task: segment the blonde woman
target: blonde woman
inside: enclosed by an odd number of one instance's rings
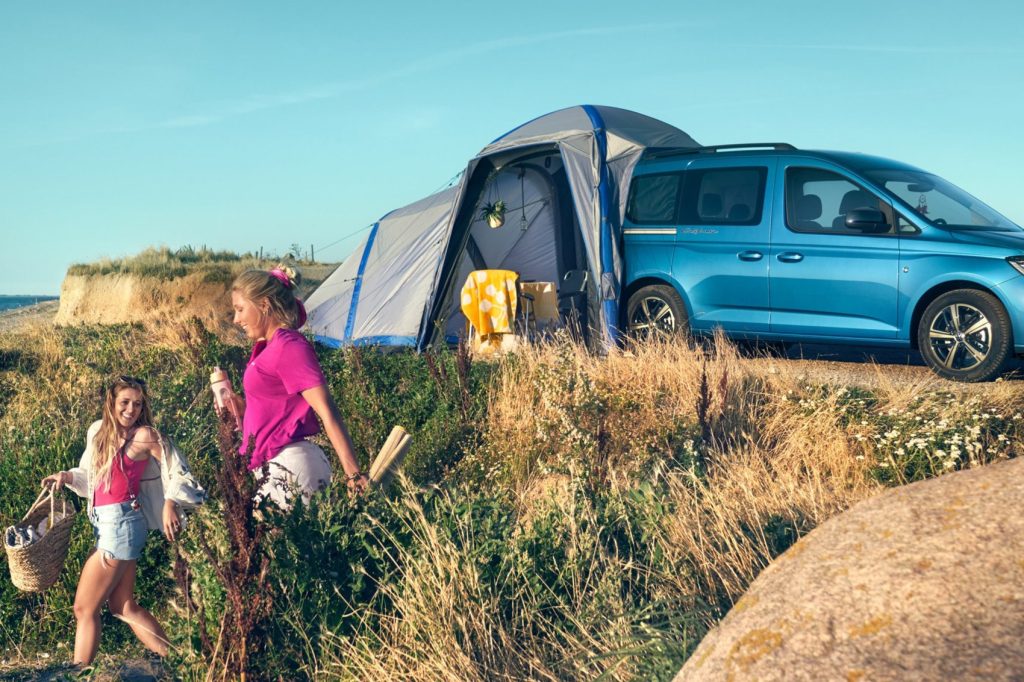
[[[67,486],[88,500],[89,518],[94,528],[97,549],[84,563],[73,606],[77,623],[74,654],[74,663],[86,665],[92,662],[98,649],[101,627],[100,612],[106,602],[112,613],[127,621],[144,646],[163,657],[167,652],[167,639],[163,629],[150,613],[136,602],[134,595],[137,565],[150,529],[160,528],[169,540],[174,541],[182,526],[178,501],[188,507],[201,503],[206,495],[192,478],[180,454],[154,427],[145,381],[122,375],[106,388],[101,419],[89,426],[84,454],[78,467],[48,476],[42,480],[43,486]]]
[[[296,273],[289,268],[281,266],[269,271],[248,270],[235,279],[232,291],[234,321],[255,343],[243,377],[245,400],[238,399],[234,408],[243,415],[242,455],[248,457],[250,470],[257,474],[267,463],[270,475],[257,494],[258,498],[268,497],[281,507],[288,508],[291,495],[297,490],[305,499],[331,481],[331,466],[324,452],[307,438],[319,432],[318,416],[337,455],[350,491],[360,492],[366,488],[367,478],[360,470],[351,440],[332,397],[312,345],[298,330],[305,322],[306,314],[301,302],[295,295]]]

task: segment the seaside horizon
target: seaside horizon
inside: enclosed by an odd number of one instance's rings
[[[0,311],[6,311],[54,300],[58,300],[60,296],[52,295],[18,295],[0,294]]]

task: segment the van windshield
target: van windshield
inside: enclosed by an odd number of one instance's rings
[[[1020,227],[1001,214],[958,187],[938,176],[918,171],[895,169],[879,169],[864,172],[866,176],[878,185],[883,187],[893,196],[931,224],[952,229],[975,230],[1020,231]]]

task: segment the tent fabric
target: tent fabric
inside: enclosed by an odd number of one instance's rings
[[[589,321],[600,337],[598,345],[614,344],[618,319],[618,299],[623,270],[618,244],[631,172],[647,148],[691,148],[699,146],[689,135],[662,121],[628,110],[604,106],[582,105],[555,111],[518,126],[484,147],[468,164],[459,184],[386,215],[372,227],[369,235],[307,301],[310,327],[318,339],[331,345],[381,344],[424,348],[458,331],[458,290],[469,270],[478,269],[472,258],[483,259],[487,267],[517,270],[526,279],[557,281],[558,273],[581,266],[590,271],[593,290],[588,297]],[[478,210],[496,190],[509,207],[505,226],[491,236],[481,224]],[[519,174],[538,155],[544,156],[548,180],[529,170]],[[579,237],[578,265],[567,261],[566,254],[575,253],[576,245],[565,243],[570,230]],[[550,179],[564,173],[564,189],[555,188]],[[562,213],[571,203],[571,226]],[[524,215],[529,229],[520,231]]]
[[[382,345],[415,346],[419,336],[423,310],[443,240],[442,236],[459,188],[452,187],[388,214],[371,228],[371,235],[317,289],[306,302],[309,324],[317,340],[331,346],[377,344]]]

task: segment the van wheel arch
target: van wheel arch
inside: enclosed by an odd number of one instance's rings
[[[995,293],[986,287],[975,282],[962,280],[954,280],[937,285],[922,295],[915,306],[908,329],[910,344],[914,350],[920,350],[917,336],[917,331],[924,312],[934,300],[950,291],[968,289],[979,291],[993,296],[999,300]]]
[[[997,296],[981,288],[962,288],[946,292],[933,300],[924,311],[916,333],[919,349],[925,362],[938,375],[954,381],[976,382],[993,380],[1005,369],[1013,350],[1012,326],[1005,306]]]
[[[673,289],[682,301],[687,320],[692,319],[692,310],[688,299],[672,281],[656,277],[642,278],[630,283],[626,288],[620,300],[619,312],[620,314],[620,328],[624,330],[628,328],[628,303],[631,296],[641,289],[648,286],[665,286]]]

